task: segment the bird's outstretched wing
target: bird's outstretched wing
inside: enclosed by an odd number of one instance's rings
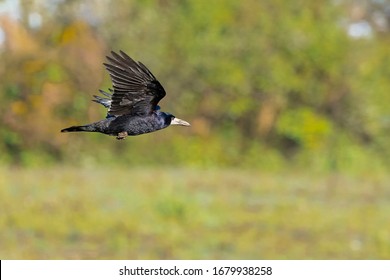
[[[110,75],[113,85],[111,101],[108,112],[109,115],[116,115],[116,116],[128,114],[133,115],[150,115],[157,107],[158,102],[167,94],[164,89],[147,67],[140,62],[135,61],[122,51],[118,54],[111,51],[112,57],[107,56],[109,63],[104,63],[104,64]]]

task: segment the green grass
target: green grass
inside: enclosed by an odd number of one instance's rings
[[[0,169],[0,259],[390,259],[390,235],[389,226],[390,204],[390,175],[312,175],[303,172],[265,173],[259,171],[179,169],[172,168],[160,169],[123,169],[53,167],[46,169]]]

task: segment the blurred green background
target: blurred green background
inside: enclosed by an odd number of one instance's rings
[[[390,0],[291,1],[227,0],[223,1],[109,0],[80,1],[2,0],[0,6],[0,259],[346,259],[390,259],[390,230],[388,225],[390,212]],[[105,117],[104,108],[90,101],[94,93],[110,87],[110,80],[102,64],[111,50],[122,50],[147,65],[165,87],[167,95],[160,103],[162,109],[190,122],[192,128],[174,127],[121,141],[102,134],[60,134],[60,129],[72,125],[89,123]]]

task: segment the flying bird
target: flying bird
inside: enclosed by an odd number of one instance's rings
[[[172,114],[160,111],[159,102],[166,94],[165,90],[160,83],[144,64],[135,61],[121,50],[118,54],[112,51],[111,53],[112,57],[107,56],[108,62],[103,64],[108,71],[112,81],[113,89],[109,89],[110,92],[99,90],[103,96],[94,95],[95,99],[93,101],[102,105],[108,109],[107,115],[105,119],[86,125],[69,127],[61,130],[61,132],[97,132],[114,136],[119,140],[125,139],[128,136],[133,136],[156,131],[172,125],[190,126],[189,123],[176,117]]]

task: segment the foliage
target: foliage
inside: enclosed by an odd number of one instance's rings
[[[333,1],[244,1],[141,1],[119,0],[114,6],[108,1],[60,1],[55,4],[41,5],[32,1],[22,2],[23,16],[18,22],[2,15],[0,25],[6,37],[0,48],[2,61],[0,72],[2,78],[0,100],[0,164],[37,165],[56,162],[78,163],[85,160],[101,163],[110,161],[149,165],[158,163],[203,166],[252,166],[272,169],[293,162],[317,166],[321,169],[348,168],[354,166],[367,167],[358,162],[343,166],[344,152],[351,147],[361,155],[358,160],[369,163],[375,160],[382,169],[389,161],[389,110],[390,99],[388,33],[382,33],[367,39],[349,38],[342,25],[348,16],[346,5],[337,4]],[[103,117],[105,111],[89,101],[98,88],[109,87],[110,82],[102,66],[104,55],[110,51],[122,49],[151,68],[169,93],[161,104],[163,109],[189,121],[193,126],[189,129],[172,129],[120,143],[101,135],[65,135],[58,133],[60,129],[69,125],[87,123]],[[37,28],[28,24],[29,13],[39,13],[43,24]],[[325,155],[326,160],[320,161],[312,154]],[[255,153],[260,153],[266,157],[257,157]]]

